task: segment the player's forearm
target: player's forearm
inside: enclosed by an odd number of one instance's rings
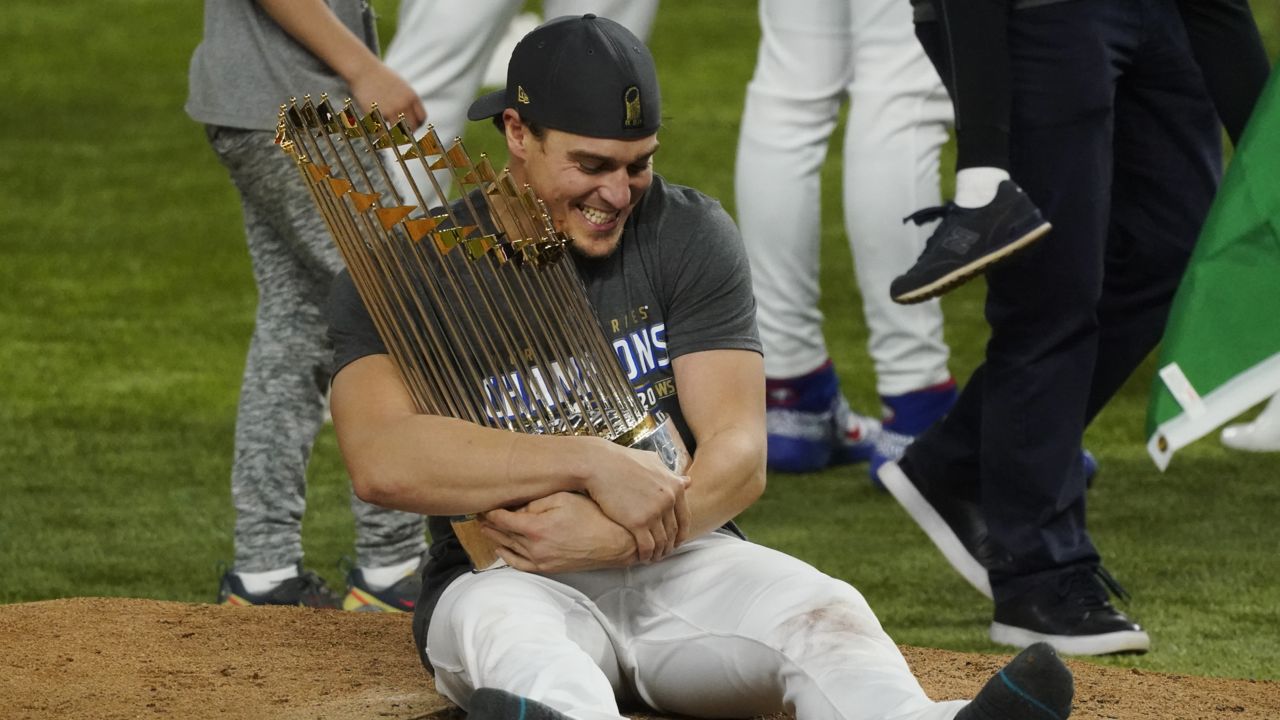
[[[695,459],[689,470],[690,482],[686,494],[690,518],[686,538],[700,536],[724,524],[758,499],[765,487],[765,452],[766,444],[763,361],[759,353],[743,350],[710,350],[679,356],[672,361],[684,417],[697,441]]]
[[[339,431],[339,443],[357,494],[366,501],[387,507],[434,515],[459,515],[518,505],[562,491],[581,491],[585,483],[585,448],[594,438],[535,436],[478,426],[458,419],[426,415],[411,415],[347,432]]]
[[[323,0],[257,0],[262,9],[293,38],[324,62],[350,84],[357,77],[378,65],[381,61],[362,41],[343,24]]]
[[[715,530],[734,518],[757,500],[764,491],[766,479],[764,443],[758,434],[745,427],[727,429],[710,438],[700,440],[695,459],[689,470],[691,481],[686,493],[691,519],[689,538],[694,538]]]

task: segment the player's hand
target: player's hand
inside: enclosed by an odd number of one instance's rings
[[[421,100],[405,80],[383,63],[379,62],[370,65],[361,72],[348,79],[357,109],[362,114],[368,112],[372,103],[377,103],[385,119],[394,124],[402,113],[410,130],[415,130],[426,121],[427,113]]]
[[[630,449],[605,440],[595,447],[601,455],[591,458],[591,466],[596,473],[587,480],[586,492],[607,517],[630,532],[635,540],[638,561],[644,563],[656,562],[667,556],[687,538],[691,522],[685,492],[689,479],[671,472],[656,452]]]
[[[547,574],[626,566],[636,562],[636,546],[632,534],[606,517],[592,500],[580,494],[561,492],[531,502],[516,510],[495,510],[482,514],[481,529],[485,536],[497,545],[497,554],[509,565],[522,571]]]

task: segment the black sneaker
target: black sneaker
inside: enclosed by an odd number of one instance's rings
[[[217,602],[222,605],[241,606],[269,605],[300,606],[327,609],[338,609],[341,605],[341,598],[329,589],[321,577],[310,571],[302,571],[300,566],[298,576],[285,580],[268,592],[257,594],[248,592],[237,574],[229,570],[222,575]]]
[[[1149,635],[1109,602],[1109,590],[1124,598],[1128,595],[1103,568],[1083,566],[1053,578],[1043,586],[1012,600],[996,604],[990,636],[993,641],[1002,644],[1023,647],[1039,642],[1047,642],[1061,653],[1076,655],[1099,655],[1121,653],[1145,653],[1150,647]]]
[[[956,571],[987,598],[993,598],[988,573],[989,569],[1005,561],[1006,552],[988,536],[987,527],[978,502],[953,496],[913,471],[908,459],[897,462],[887,462],[879,468],[878,479],[922,529]]]
[[[492,688],[479,688],[473,692],[469,701],[467,720],[568,720],[568,716],[539,702],[505,691]]]
[[[1014,182],[1007,180],[1000,183],[995,198],[988,205],[978,208],[962,208],[952,203],[919,211],[904,219],[920,225],[941,218],[941,222],[928,239],[924,250],[912,268],[892,281],[889,291],[893,300],[901,304],[919,303],[941,295],[979,274],[992,265],[1027,247],[1051,228],[1038,209]]]
[[[1016,656],[986,684],[974,699],[955,716],[955,720],[1023,720],[1029,718],[1040,720],[1064,720],[1070,715],[1074,690],[1074,682],[1071,672],[1059,658],[1052,647],[1045,643],[1037,643],[1030,646]]]
[[[421,564],[394,584],[382,590],[373,590],[365,580],[363,572],[358,567],[352,567],[347,575],[348,591],[342,602],[342,608],[347,611],[366,612],[413,612],[422,589]]]

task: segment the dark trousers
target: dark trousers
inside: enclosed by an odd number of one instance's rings
[[[1021,594],[1051,576],[1079,565],[1098,564],[1099,556],[1085,528],[1085,487],[1079,456],[1085,427],[1160,339],[1171,301],[1218,183],[1221,154],[1218,123],[1173,0],[1072,0],[1013,12],[1008,23],[1013,86],[1011,128],[1012,175],[1055,226],[1036,246],[989,272],[986,316],[992,330],[985,360],[966,385],[953,411],[910,447],[907,460],[918,473],[953,486],[958,495],[979,499],[992,538],[1008,549],[1010,560],[990,572],[997,603]],[[943,78],[950,77],[936,24],[924,23],[917,32]]]

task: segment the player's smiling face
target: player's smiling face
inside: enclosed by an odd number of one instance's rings
[[[541,138],[531,136],[526,129],[521,143],[523,178],[546,205],[558,230],[571,237],[573,250],[587,257],[600,258],[608,256],[617,248],[626,220],[652,182],[652,159],[658,147],[657,135],[635,140],[600,139],[547,129]]]

